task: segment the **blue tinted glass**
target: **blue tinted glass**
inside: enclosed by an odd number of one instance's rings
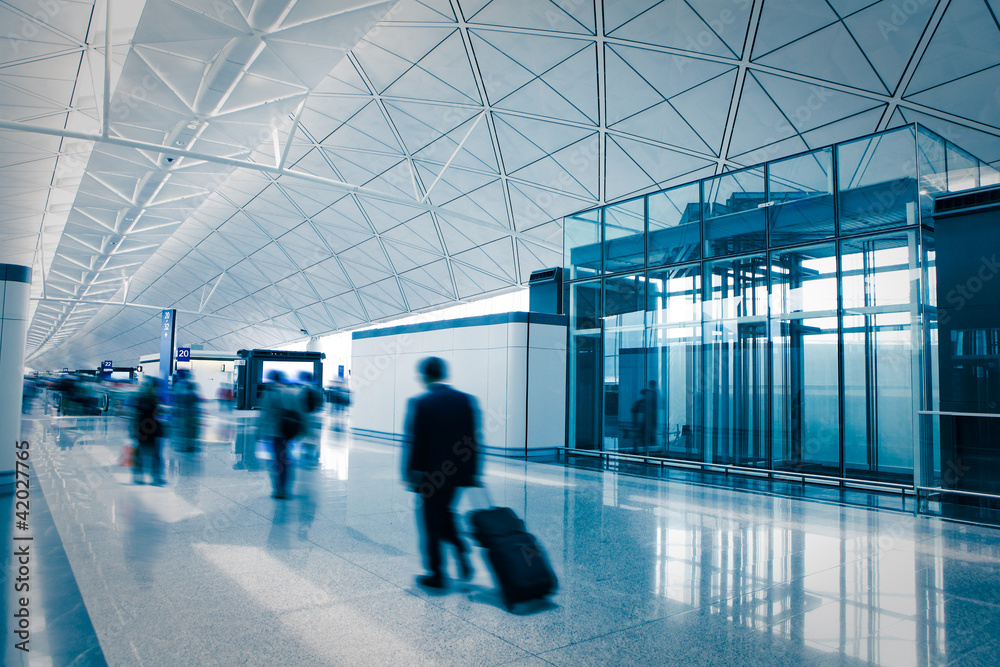
[[[827,148],[800,156],[772,163],[768,169],[768,188],[770,205],[767,212],[770,226],[770,246],[778,246],[798,242],[831,237],[835,231],[833,192],[834,186],[832,159],[832,149]]]
[[[606,207],[604,216],[605,228],[604,232],[605,264],[605,273],[613,273],[642,268],[644,261],[644,225],[645,208],[644,199],[640,198]]]
[[[840,231],[845,234],[917,223],[917,200],[918,196],[914,128],[907,127],[838,146],[838,185],[840,193]]]
[[[575,279],[597,274],[600,270],[601,259],[600,242],[600,226],[601,212],[599,208],[569,216],[564,219],[564,265],[567,275],[567,279]]]
[[[705,213],[705,256],[716,256],[763,249],[765,245],[765,211],[763,206],[766,202],[764,172],[763,168],[752,168],[704,180],[702,184]]]
[[[697,259],[701,256],[700,203],[700,190],[698,182],[648,196],[649,226],[648,242],[649,250],[649,266],[680,262]]]

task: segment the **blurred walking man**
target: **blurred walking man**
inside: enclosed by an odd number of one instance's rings
[[[423,555],[428,573],[417,577],[417,583],[428,588],[443,589],[446,584],[441,548],[442,541],[455,546],[459,577],[463,581],[472,580],[472,568],[468,557],[469,547],[459,535],[454,512],[457,490],[462,487],[479,485],[480,458],[478,434],[479,415],[476,400],[468,394],[456,390],[443,382],[446,377],[446,367],[442,358],[430,357],[423,360],[418,367],[421,380],[428,390],[409,401],[406,428],[408,450],[404,458],[404,483],[421,497],[421,507],[418,513],[418,524],[421,528]]]
[[[288,499],[292,475],[291,469],[292,461],[289,450],[291,442],[300,436],[304,429],[305,420],[297,393],[287,385],[285,376],[281,371],[271,370],[268,374],[268,380],[262,402],[263,415],[261,419],[264,438],[271,442],[273,456],[272,471],[273,491],[272,498],[283,500]]]

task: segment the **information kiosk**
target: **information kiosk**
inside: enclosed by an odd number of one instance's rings
[[[316,352],[256,349],[238,351],[236,386],[236,407],[239,411],[258,408],[268,373],[272,370],[280,370],[290,382],[297,382],[301,372],[311,373],[313,384],[322,388],[322,361],[325,357],[324,353]]]

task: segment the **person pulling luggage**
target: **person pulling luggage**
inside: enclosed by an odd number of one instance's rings
[[[433,589],[443,589],[447,586],[441,548],[443,542],[455,546],[459,580],[472,580],[473,569],[468,556],[470,549],[459,533],[454,510],[459,488],[479,485],[481,458],[479,443],[479,411],[475,398],[444,383],[447,373],[445,361],[437,357],[428,357],[418,364],[419,378],[428,391],[409,400],[405,431],[407,449],[404,456],[403,480],[409,490],[420,495],[418,516],[423,556],[427,573],[416,578],[418,585]]]

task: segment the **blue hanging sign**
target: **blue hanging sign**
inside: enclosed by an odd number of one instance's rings
[[[345,370],[345,366],[343,365],[339,365],[338,368],[338,377],[343,378],[344,378]]]
[[[191,357],[191,352],[190,348],[181,348],[177,348],[177,362],[186,362],[190,361]]]
[[[174,353],[176,322],[176,310],[172,309],[167,309],[162,311],[161,319],[160,340],[160,376],[168,383],[174,371]]]
[[[102,363],[102,373],[105,375],[110,375],[113,371],[113,360],[104,360]]]

